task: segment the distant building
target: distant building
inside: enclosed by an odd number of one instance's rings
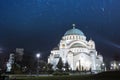
[[[16,48],[15,57],[16,55],[16,61],[22,61],[24,53],[24,49],[22,48]]]
[[[10,54],[8,61],[6,65],[7,69],[6,72],[11,72],[12,66],[14,63],[18,65],[20,65],[20,63],[22,60],[24,53],[24,49],[22,48],[16,48],[15,54],[13,53]]]
[[[48,63],[54,64],[53,65],[53,69],[55,70],[57,69],[56,65],[57,65],[60,58],[61,57],[64,64],[67,62],[68,62],[69,66],[71,67],[68,67],[72,70],[81,70],[79,71],[86,70],[101,70],[101,66],[103,62],[103,58],[102,55],[98,55],[95,47],[95,43],[91,38],[88,42],[86,39],[86,37],[82,31],[76,28],[75,29],[75,24],[73,24],[73,29],[68,30],[64,35],[60,41],[59,45],[52,50],[50,56],[48,58]]]
[[[12,66],[14,63],[14,57],[15,57],[13,53],[11,53],[9,57],[9,59],[6,65],[7,69],[6,68],[6,72],[11,72]]]
[[[111,61],[110,66],[110,70],[120,70],[120,61]]]

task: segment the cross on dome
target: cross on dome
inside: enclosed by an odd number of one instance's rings
[[[64,35],[64,36],[69,35],[80,35],[85,36],[83,32],[80,30],[76,28],[75,29],[75,24],[72,24],[73,28],[67,31]]]
[[[74,24],[73,24],[72,25],[74,30],[76,25]]]

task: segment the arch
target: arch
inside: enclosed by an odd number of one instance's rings
[[[87,47],[79,43],[76,43],[74,44],[69,48],[77,48],[78,47],[85,48]]]
[[[75,42],[71,42],[68,46],[68,48],[71,48],[75,46],[78,47],[76,46],[83,48],[88,48],[88,46],[84,43],[80,41],[73,41]]]

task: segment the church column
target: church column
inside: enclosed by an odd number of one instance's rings
[[[96,57],[93,53],[92,56],[92,70],[96,70]]]

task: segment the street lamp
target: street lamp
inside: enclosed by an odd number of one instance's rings
[[[102,65],[103,66],[105,66],[104,62]]]
[[[118,65],[120,66],[120,62]]]
[[[36,56],[38,58],[40,58],[40,53],[37,53]]]
[[[107,71],[106,70],[105,62],[104,64],[103,62],[101,66],[103,71]]]
[[[118,65],[120,71],[120,62]]]
[[[40,69],[39,64],[40,53],[37,53],[36,56],[38,60],[37,63],[37,75],[39,75],[39,67]]]

